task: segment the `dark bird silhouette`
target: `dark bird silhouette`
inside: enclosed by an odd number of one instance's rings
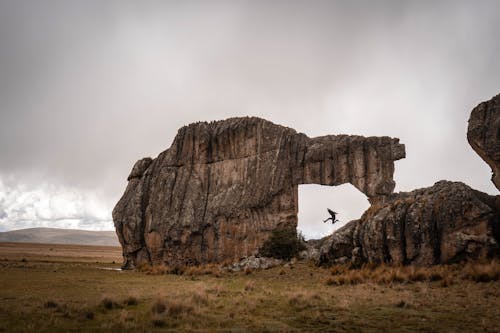
[[[332,221],[332,224],[336,223],[334,222],[338,222],[340,221],[336,219],[336,214],[339,214],[335,212],[328,208],[327,209],[328,213],[332,216],[323,221],[325,223],[330,220]]]

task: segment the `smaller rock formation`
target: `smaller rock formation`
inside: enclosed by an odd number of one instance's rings
[[[440,181],[431,187],[395,194],[385,203],[373,205],[364,213],[360,220],[352,221],[336,232],[323,242],[320,252],[319,264],[324,265],[339,263],[352,263],[358,265],[364,263],[414,264],[422,266],[456,262],[468,258],[489,257],[499,255],[500,227],[499,208],[495,204],[495,197],[472,189],[468,186],[459,182]]]
[[[472,110],[469,120],[467,139],[472,147],[491,168],[493,173],[492,180],[496,187],[500,190],[500,93],[490,100],[485,102],[480,103],[477,107]]]

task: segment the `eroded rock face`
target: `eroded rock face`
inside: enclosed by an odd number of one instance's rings
[[[129,182],[126,191],[114,209],[113,218],[118,236],[124,250],[124,267],[129,268],[145,263],[173,265],[231,261],[253,254],[267,238],[272,230],[278,227],[297,228],[297,185],[302,184],[340,185],[349,182],[365,194],[373,202],[381,202],[392,193],[395,185],[393,179],[394,161],[405,157],[405,147],[395,138],[334,135],[310,138],[290,128],[280,126],[259,118],[232,118],[224,121],[195,123],[180,129],[171,147],[154,159],[142,159],[135,164],[128,178]]]
[[[493,173],[492,180],[496,187],[500,190],[500,94],[488,101],[481,103],[473,109],[470,116],[467,137],[469,142],[472,147],[491,168]]]
[[[319,264],[326,265],[341,263],[353,263],[357,265],[368,262],[379,263],[428,265],[454,262],[469,258],[475,258],[485,256],[490,257],[499,255],[500,227],[499,207],[495,203],[497,198],[475,190],[460,182],[440,181],[433,186],[404,193],[393,194],[385,203],[371,206],[359,220],[352,221],[331,235],[321,246]]]

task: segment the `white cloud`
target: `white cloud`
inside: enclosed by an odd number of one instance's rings
[[[7,184],[0,177],[0,230],[9,230],[38,227],[66,228],[92,230],[113,230],[113,224],[109,207],[93,194],[45,183],[35,186],[30,186],[23,184]]]

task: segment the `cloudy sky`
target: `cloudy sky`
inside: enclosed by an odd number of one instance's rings
[[[94,1],[0,0],[0,231],[39,226],[64,227],[101,230],[112,229],[111,210],[125,189],[127,176],[134,162],[144,156],[155,156],[169,147],[178,128],[193,121],[222,119],[233,116],[259,116],[313,136],[339,133],[398,137],[406,144],[407,158],[396,163],[396,190],[403,191],[431,185],[441,179],[462,181],[477,189],[493,194],[499,194],[490,181],[491,171],[466,142],[467,121],[472,107],[500,92],[500,2],[496,1],[199,1]],[[342,222],[358,217],[368,205],[363,195],[351,186],[326,187],[300,186],[300,229],[309,237],[319,237],[333,228],[322,223],[326,206],[339,210]]]

